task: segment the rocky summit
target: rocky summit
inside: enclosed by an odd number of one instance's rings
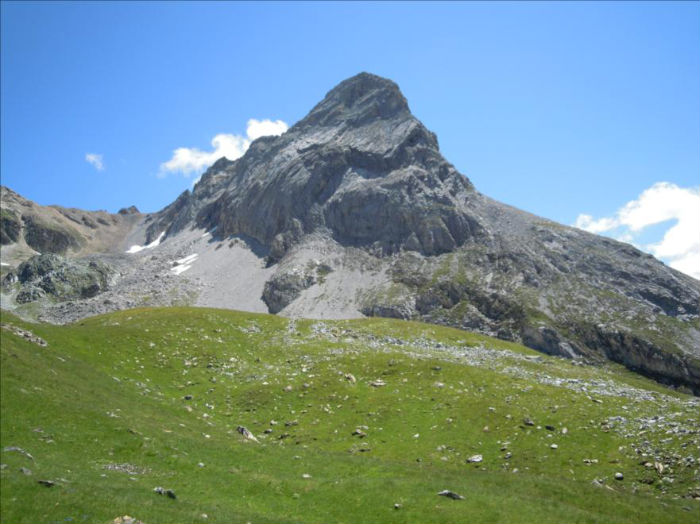
[[[627,244],[568,227],[499,203],[478,192],[440,153],[437,137],[412,115],[407,102],[395,82],[363,72],[339,84],[300,121],[281,136],[255,139],[244,156],[232,162],[222,157],[207,170],[196,185],[158,213],[143,215],[133,208],[111,215],[36,206],[3,187],[2,230],[3,278],[2,306],[19,314],[60,323],[112,310],[145,305],[187,304],[276,313],[291,317],[332,318],[380,316],[419,320],[456,327],[522,343],[539,351],[594,363],[608,359],[664,383],[700,394],[700,283]],[[30,257],[50,250],[57,255],[17,268]],[[42,267],[43,274],[21,280],[28,267]],[[89,260],[66,265],[61,259],[88,256]],[[49,249],[60,236],[60,249]]]

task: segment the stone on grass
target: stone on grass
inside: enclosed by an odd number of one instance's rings
[[[475,454],[467,459],[467,463],[479,463],[483,461],[483,456],[480,454]]]
[[[237,430],[246,440],[251,440],[257,443],[259,443],[258,439],[246,428],[242,426],[238,425]]]
[[[464,497],[452,491],[448,490],[443,490],[438,493],[439,496],[443,496],[455,500],[460,500],[464,499]]]
[[[115,518],[112,522],[112,524],[143,524],[143,522],[132,517],[128,515],[123,515],[125,516],[119,516]]]
[[[620,472],[616,472],[615,475],[615,479],[619,481],[623,480],[624,479],[624,475]]]
[[[25,456],[31,460],[34,460],[33,456],[22,448],[15,446],[10,446],[3,448],[3,452],[17,452]]]

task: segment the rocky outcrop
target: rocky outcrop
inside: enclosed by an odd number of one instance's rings
[[[299,296],[300,292],[316,283],[316,279],[314,275],[303,271],[296,271],[292,272],[279,274],[274,276],[264,284],[263,299],[271,313],[278,313]]]
[[[113,269],[105,263],[98,260],[70,260],[54,254],[45,254],[36,256],[20,265],[15,272],[7,274],[3,281],[3,287],[9,290],[16,288],[16,301],[21,304],[38,300],[46,296],[59,301],[91,298],[108,289],[115,276]]]

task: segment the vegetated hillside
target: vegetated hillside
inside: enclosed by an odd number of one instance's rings
[[[86,319],[73,325],[29,324],[2,312],[0,521],[5,522],[109,522],[128,513],[146,523],[207,522],[697,522],[700,493],[698,482],[698,399],[667,390],[616,365],[589,367],[570,360],[544,356],[519,345],[448,328],[388,319],[341,321],[290,320],[276,316],[207,309],[174,308],[130,310]],[[236,429],[245,426],[259,442],[244,438]],[[443,489],[464,497],[458,500],[438,495]]]

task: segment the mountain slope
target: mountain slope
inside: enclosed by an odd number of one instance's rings
[[[253,142],[244,156],[233,162],[223,158],[208,169],[196,186],[159,212],[142,218],[121,245],[138,244],[133,252],[108,259],[116,267],[113,286],[98,296],[54,305],[38,302],[16,309],[20,314],[39,313],[39,318],[60,322],[124,307],[181,303],[270,312],[310,318],[395,317],[449,325],[523,343],[542,352],[598,362],[609,359],[668,384],[700,393],[699,283],[630,246],[549,221],[484,197],[440,155],[437,138],[411,114],[406,100],[392,81],[362,72],[338,85],[303,119],[279,137],[263,137]],[[3,306],[11,305],[25,283],[11,282],[5,289]]]
[[[196,308],[126,310],[65,326],[26,323],[7,313],[2,314],[0,402],[0,498],[3,522],[110,522],[119,515],[129,514],[146,522],[668,522],[696,522],[699,507],[697,398],[669,391],[614,364],[595,369],[569,360],[544,356],[516,344],[442,327],[385,319],[342,321],[289,320],[275,316]],[[244,439],[237,431],[239,424],[249,429],[260,443]],[[457,501],[437,495],[446,489],[466,497]],[[158,486],[175,491],[175,500],[152,491]],[[50,488],[38,483],[39,479],[56,483]]]
[[[695,280],[669,268],[631,246],[548,221],[496,202],[482,195],[440,155],[436,137],[411,115],[405,99],[392,81],[364,73],[340,83],[307,116],[282,136],[257,140],[243,157],[233,163],[223,159],[209,169],[191,193],[187,192],[154,218],[148,229],[148,241],[165,232],[168,237],[191,226],[215,231],[219,238],[241,235],[252,238],[267,249],[268,264],[284,261],[262,291],[269,311],[312,316],[326,305],[317,292],[306,302],[300,295],[320,281],[306,257],[294,254],[293,247],[322,244],[343,249],[360,247],[377,259],[378,271],[387,271],[384,283],[356,287],[354,306],[364,314],[422,319],[480,331],[523,343],[549,353],[593,358],[604,356],[658,379],[700,390],[700,333],[698,326],[699,287]],[[335,259],[319,257],[317,265],[342,273],[356,255],[335,255]]]
[[[143,217],[135,207],[125,208],[114,214],[103,211],[86,211],[58,206],[42,206],[24,198],[7,187],[0,186],[0,244],[2,248],[3,261],[7,264],[14,264],[23,261],[29,256],[40,253],[83,255],[91,253],[118,250],[126,236]]]

